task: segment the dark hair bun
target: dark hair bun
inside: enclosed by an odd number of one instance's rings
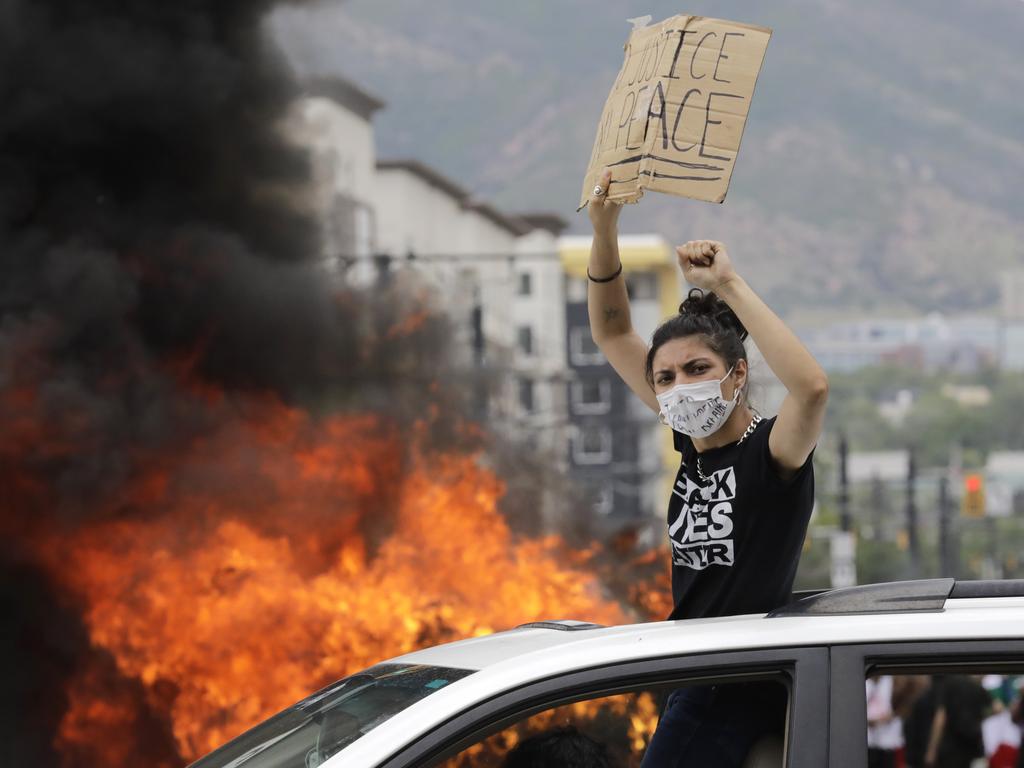
[[[679,314],[705,318],[725,329],[734,331],[742,341],[747,338],[748,332],[731,308],[714,293],[706,292],[699,288],[692,288],[683,302],[679,305]]]

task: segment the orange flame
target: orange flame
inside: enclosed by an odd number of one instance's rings
[[[71,534],[46,536],[40,547],[49,569],[84,603],[83,617],[94,647],[108,653],[119,677],[141,687],[146,706],[165,715],[180,757],[192,760],[326,683],[384,659],[427,645],[487,633],[541,618],[570,617],[619,624],[628,617],[584,565],[586,553],[572,556],[557,537],[523,541],[513,535],[497,507],[504,485],[472,455],[422,452],[415,439],[387,433],[373,417],[333,417],[318,422],[303,411],[264,400],[241,420],[230,421],[176,455],[159,457],[94,523]],[[100,697],[99,671],[87,667],[73,683],[58,743],[69,762],[127,766],[137,759],[115,735],[133,727],[131,697]],[[126,507],[143,512],[120,518],[115,512]]]

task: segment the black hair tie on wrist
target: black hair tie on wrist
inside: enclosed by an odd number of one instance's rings
[[[605,278],[594,278],[589,271],[589,266],[587,269],[587,276],[590,281],[597,283],[606,283],[614,280],[621,275],[623,268],[621,260],[618,269],[611,275]]]

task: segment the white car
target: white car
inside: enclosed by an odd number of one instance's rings
[[[573,720],[596,741],[608,740],[612,764],[637,765],[664,693],[683,687],[774,681],[787,698],[784,731],[761,739],[747,757],[747,765],[805,768],[867,768],[866,679],[868,675],[1024,674],[1024,581],[961,581],[933,579],[856,587],[808,594],[769,614],[606,627],[571,621],[539,622],[489,636],[429,648],[384,662],[334,684],[287,709],[193,764],[193,768],[402,768],[417,766],[501,765],[501,754],[525,735]]]

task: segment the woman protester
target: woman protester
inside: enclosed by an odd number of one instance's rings
[[[621,205],[606,199],[612,175],[606,170],[587,204],[594,234],[589,266],[588,308],[592,337],[623,381],[672,429],[681,460],[668,505],[668,531],[672,554],[673,620],[767,612],[788,602],[813,503],[814,480],[811,456],[822,428],[828,391],[827,375],[792,332],[736,272],[723,243],[705,240],[688,242],[675,250],[685,279],[694,287],[674,315],[655,331],[649,346],[633,328],[617,242],[617,225]],[[645,768],[665,766],[740,766],[752,743],[765,733],[780,729],[785,710],[784,690],[777,683],[693,687],[672,692],[642,764]],[[743,343],[748,333],[787,392],[777,416],[764,419],[749,403],[749,367]]]

